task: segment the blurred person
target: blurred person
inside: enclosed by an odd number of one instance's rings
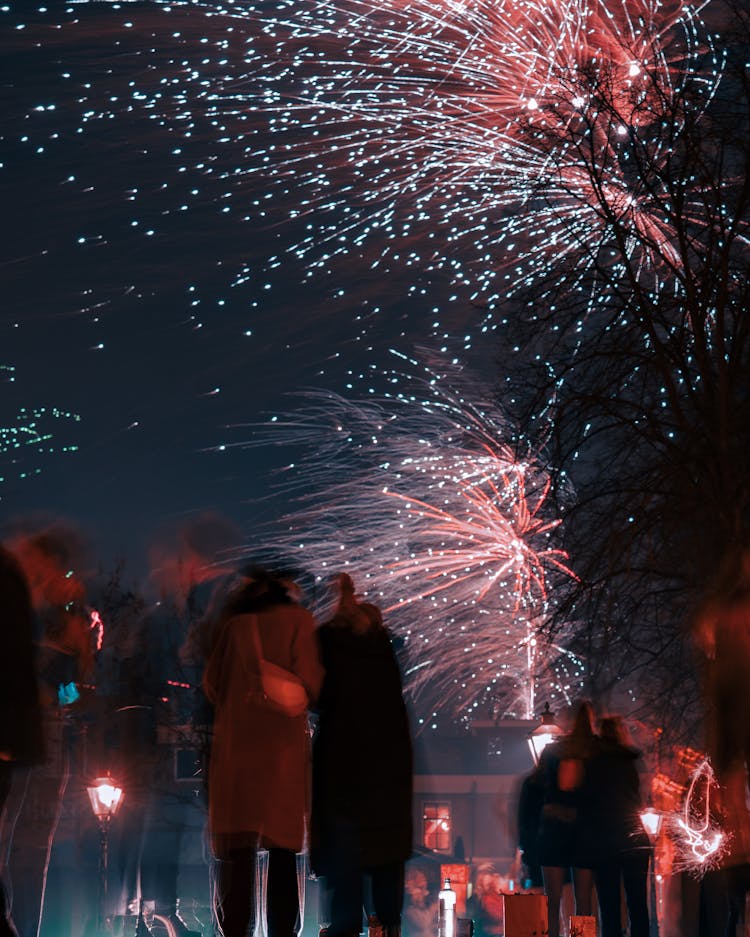
[[[320,627],[318,635],[325,675],[318,706],[318,725],[313,747],[313,802],[311,824],[311,865],[315,872],[326,877],[330,903],[328,937],[357,937],[362,927],[366,883],[371,886],[371,909],[390,937],[399,934],[404,896],[404,868],[412,850],[412,744],[400,673],[390,638],[377,606],[357,600],[351,578],[343,573],[338,578],[338,604],[333,618]]]
[[[750,630],[750,549],[730,551],[722,563],[717,577],[695,616],[694,633],[698,644],[706,658],[706,677],[708,752],[717,777],[739,798],[744,801],[747,771],[750,766]]]
[[[750,822],[748,780],[750,765],[750,548],[737,546],[729,550],[720,565],[717,575],[695,615],[693,626],[696,642],[704,657],[707,737],[707,750],[721,790],[723,825],[729,837],[729,848],[720,868],[705,876],[701,890],[701,935],[721,937],[734,932],[737,922],[744,918],[745,896],[750,880]]]
[[[209,655],[203,678],[204,691],[215,707],[213,741],[210,755],[208,791],[210,839],[214,855],[213,906],[219,933],[225,937],[245,937],[255,926],[256,861],[259,848],[268,849],[267,926],[269,937],[295,937],[301,926],[297,876],[296,853],[302,851],[308,803],[309,737],[306,714],[291,716],[270,709],[252,690],[258,666],[258,640],[264,658],[295,673],[304,686],[310,701],[316,700],[323,680],[311,613],[290,599],[287,588],[267,570],[254,570],[227,598],[216,631],[215,643]]]
[[[618,716],[603,718],[600,723],[600,748],[592,763],[593,824],[596,831],[596,850],[595,881],[601,917],[602,937],[622,937],[622,908],[621,893],[624,889],[628,913],[630,937],[649,937],[649,925],[647,889],[650,854],[650,842],[640,820],[642,805],[637,763],[641,753],[635,748],[624,721]]]
[[[19,766],[35,764],[43,760],[43,739],[41,710],[35,664],[34,628],[30,591],[21,567],[9,551],[0,545],[0,619],[2,623],[4,652],[0,661],[0,821],[2,856],[0,867],[3,872],[9,844],[6,807],[11,787],[13,771]],[[4,883],[0,879],[0,937],[14,937],[17,933],[8,908]]]
[[[31,766],[15,778],[8,808],[12,833],[8,842],[9,859],[8,863],[13,921],[22,937],[38,937],[42,924],[49,862],[70,774],[70,757],[81,700],[82,684],[91,678],[95,651],[95,639],[85,602],[86,588],[72,565],[79,546],[62,530],[50,530],[15,538],[11,546],[29,583],[37,633],[36,673],[39,687],[46,763]]]
[[[520,789],[517,814],[518,834],[518,843],[521,861],[521,886],[525,891],[543,890],[542,868],[539,859],[539,830],[545,794],[543,776],[538,766],[523,778]]]
[[[538,843],[539,859],[542,869],[544,888],[549,907],[549,937],[559,937],[561,899],[566,876],[572,871],[576,915],[590,915],[592,910],[593,876],[596,832],[592,825],[590,812],[591,796],[591,764],[598,751],[598,739],[594,732],[594,717],[592,705],[585,700],[578,706],[571,731],[565,736],[545,748],[540,759],[539,770],[544,792]]]
[[[427,875],[424,869],[419,867],[413,867],[406,872],[405,883],[405,898],[403,912],[403,929],[406,937],[435,937],[436,925],[438,918],[438,895],[430,891]]]
[[[496,867],[491,863],[486,863],[479,866],[477,870],[474,887],[470,901],[471,917],[475,924],[478,937],[502,937],[504,929],[504,907],[503,896],[501,892],[501,877]]]

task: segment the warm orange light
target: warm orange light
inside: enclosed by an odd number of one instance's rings
[[[86,788],[94,815],[101,821],[107,821],[115,815],[121,803],[123,791],[111,777],[96,778],[93,783]]]

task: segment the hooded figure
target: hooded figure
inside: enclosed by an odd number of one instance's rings
[[[326,877],[330,892],[330,937],[355,937],[361,931],[364,876],[370,876],[374,912],[391,933],[399,929],[404,891],[404,863],[412,853],[412,745],[406,709],[402,695],[401,678],[388,631],[377,606],[357,601],[351,577],[342,573],[338,580],[340,597],[335,616],[317,631],[325,675],[318,706],[319,722],[313,748],[313,805],[311,829],[311,863],[314,871]]]

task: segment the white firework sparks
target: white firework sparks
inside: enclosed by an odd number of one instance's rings
[[[313,444],[316,448],[283,476],[285,487],[306,491],[302,507],[285,518],[285,531],[270,536],[275,547],[326,584],[338,571],[348,570],[368,597],[384,609],[389,626],[404,639],[411,691],[431,713],[478,714],[487,706],[524,718],[533,715],[537,690],[543,686],[551,699],[568,699],[579,691],[582,661],[539,637],[538,631],[553,606],[548,582],[571,576],[553,535],[559,521],[551,517],[545,502],[548,488],[546,473],[532,457],[517,459],[507,441],[510,429],[500,408],[458,367],[423,366],[408,360],[409,374],[388,373],[393,390],[380,399],[354,403],[334,394],[313,391],[300,409],[271,421],[262,432],[262,442]]]

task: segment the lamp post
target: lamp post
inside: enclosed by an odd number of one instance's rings
[[[542,714],[540,724],[528,734],[528,743],[535,765],[538,765],[542,753],[545,747],[563,734],[562,730],[556,723],[554,719],[554,714],[550,709],[549,703],[547,701]]]
[[[99,935],[104,934],[106,917],[108,842],[108,837],[110,824],[119,807],[122,800],[123,791],[110,776],[97,778],[87,787],[87,791],[93,812],[98,822],[100,837],[97,930]]]
[[[656,843],[661,829],[663,817],[661,813],[650,805],[640,813],[640,820],[649,838],[651,850],[650,860],[651,864],[650,883],[651,912],[650,917],[650,937],[659,937],[658,906],[657,899],[656,876]]]

